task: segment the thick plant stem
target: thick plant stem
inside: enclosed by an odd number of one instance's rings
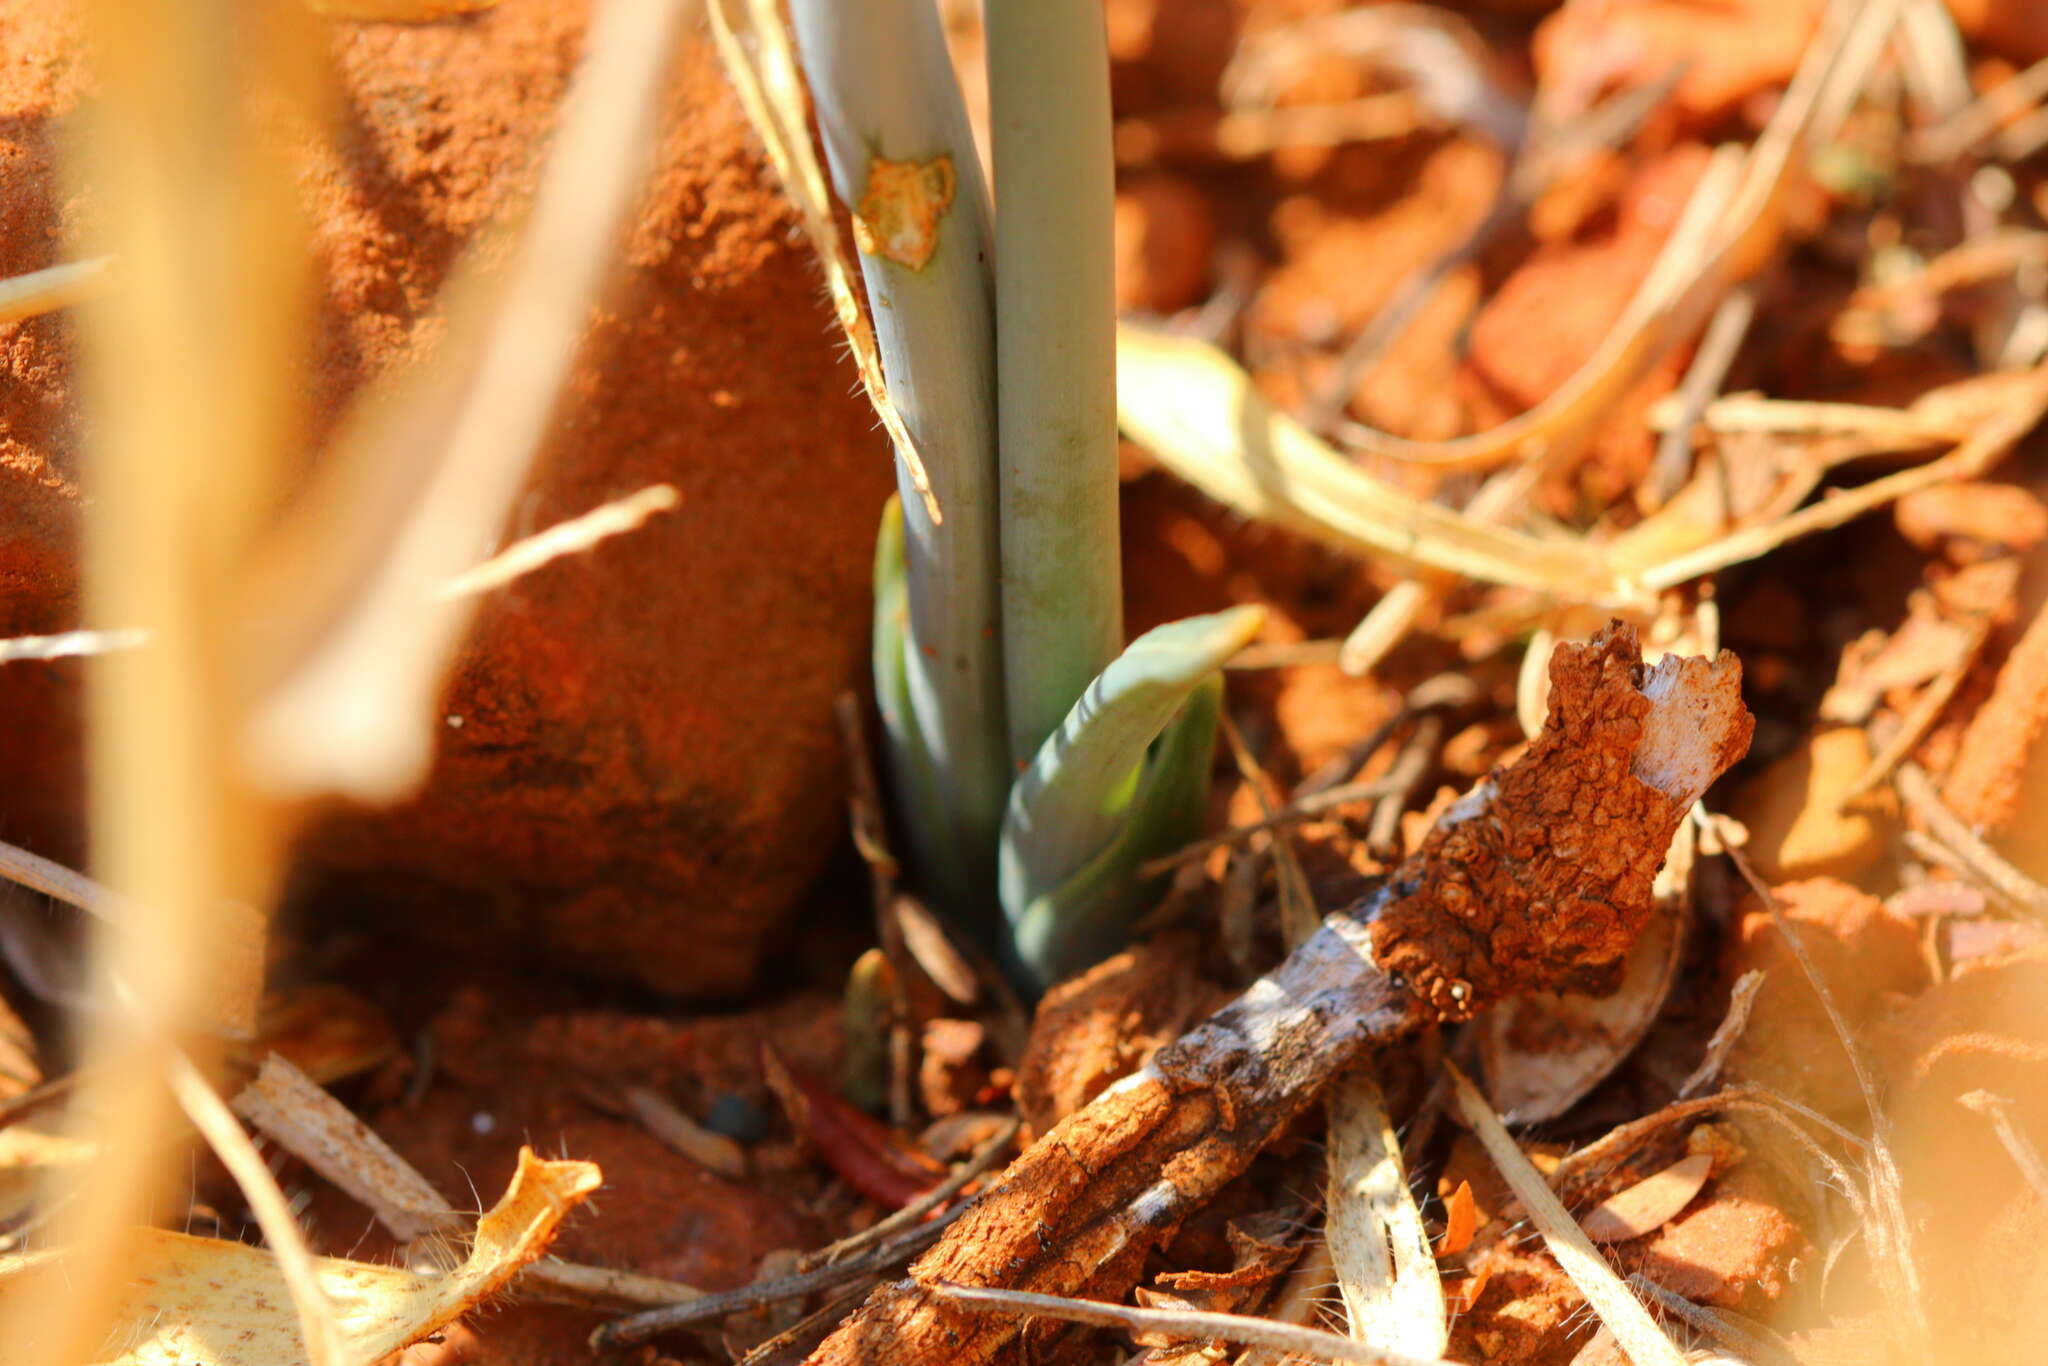
[[[943,522],[934,523],[915,490],[899,451],[908,624],[902,686],[935,794],[903,813],[920,867],[953,866],[959,874],[929,889],[956,916],[995,942],[994,847],[1013,773],[1003,723],[1002,633],[997,536],[995,350],[987,192],[932,0],[792,0],[791,15],[836,189],[851,210],[879,352],[891,394],[929,474]],[[891,729],[899,776],[911,758],[903,730]],[[899,791],[916,791],[919,783],[899,781]]]
[[[1010,752],[1022,761],[1032,756],[1123,644],[1118,519],[1112,221],[1114,192],[1106,35],[1100,0],[985,0],[992,152],[1000,208],[996,220],[996,284],[1001,468],[999,477],[1005,677]]]

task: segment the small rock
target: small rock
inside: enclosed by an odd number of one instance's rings
[[[1594,8],[1566,5],[1539,27],[1533,49],[1539,83],[1546,89],[1572,91],[1575,105],[1611,87],[1647,84],[1677,70],[1682,72],[1671,102],[1687,123],[1696,126],[1725,117],[1753,96],[1783,84],[1792,76],[1820,19],[1821,0],[1731,0],[1706,6],[1686,0],[1621,0]]]
[[[1777,760],[1743,789],[1733,810],[1751,833],[1747,851],[1759,874],[1771,883],[1823,876],[1850,878],[1877,862],[1886,846],[1886,816],[1893,802],[1889,788],[1881,788],[1846,811],[1837,812],[1836,805],[1868,767],[1872,756],[1865,732],[1856,726],[1816,731],[1805,743]]]
[[[1646,1239],[1614,1250],[1623,1274],[1641,1272],[1664,1287],[1693,1301],[1754,1316],[1765,1312],[1792,1288],[1794,1265],[1809,1249],[1808,1241],[1777,1182],[1758,1161],[1744,1161],[1713,1181],[1701,1199]]]
[[[1737,919],[1723,959],[1723,977],[1730,982],[1747,970],[1764,972],[1745,1032],[1731,1053],[1728,1070],[1743,1079],[1777,1088],[1829,1113],[1853,1113],[1863,1105],[1851,1062],[1800,962],[1781,935],[1768,909],[1751,899]],[[1833,878],[1819,878],[1775,887],[1774,898],[1852,1029],[1860,1031],[1883,1014],[1897,999],[1918,994],[1929,984],[1929,971],[1921,953],[1917,926],[1885,909],[1877,899]]]
[[[1116,303],[1119,311],[1170,313],[1191,306],[1206,296],[1211,285],[1216,226],[1207,196],[1179,176],[1160,174],[1140,177],[1124,185],[1116,195],[1114,218]]]

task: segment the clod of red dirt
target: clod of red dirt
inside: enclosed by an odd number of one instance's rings
[[[1872,755],[1866,733],[1860,726],[1818,730],[1751,780],[1738,795],[1732,810],[1750,832],[1746,853],[1762,877],[1772,882],[1818,877],[1853,878],[1883,856],[1887,837],[1887,816],[1895,806],[1886,787],[1845,811],[1836,806],[1869,767]]]
[[[1991,550],[2025,551],[2048,536],[2048,509],[2032,491],[2017,485],[1982,482],[1960,481],[1942,483],[1906,494],[1894,507],[1894,520],[1901,534],[1918,549],[1929,552],[1948,544],[1978,553]]]
[[[680,489],[680,509],[633,534],[522,580],[489,599],[444,691],[441,751],[426,790],[394,811],[333,815],[303,842],[303,886],[405,914],[408,924],[466,944],[523,948],[568,969],[635,978],[665,991],[736,996],[830,857],[843,822],[842,767],[831,702],[864,677],[868,566],[879,508],[891,484],[887,452],[835,346],[807,252],[705,38],[679,50],[650,185],[625,240],[622,277],[594,318],[511,534],[527,533],[658,481]],[[485,14],[445,25],[333,24],[341,113],[333,137],[292,150],[318,256],[318,320],[310,428],[319,434],[371,376],[433,357],[437,290],[464,249],[495,239],[501,217],[525,199],[581,47],[586,5],[509,0]],[[75,600],[67,335],[62,318],[0,329],[11,383],[0,385],[0,582],[7,630],[63,630]],[[9,7],[0,132],[0,268],[48,265],[61,215],[49,168],[50,127],[75,97],[75,48],[52,0]],[[36,735],[39,760],[14,767],[0,811],[10,835],[65,849],[63,835],[20,815],[72,739],[12,707],[10,733]]]
[[[1615,1254],[1623,1275],[1640,1271],[1665,1288],[1694,1301],[1755,1316],[1765,1312],[1792,1290],[1795,1264],[1811,1247],[1777,1182],[1759,1160],[1744,1160],[1713,1182],[1701,1198],[1646,1239],[1617,1247]]]
[[[1991,696],[1969,721],[1943,787],[1943,799],[1960,819],[1983,832],[1996,832],[2007,826],[2017,814],[2030,751],[2048,721],[2048,609],[2035,616],[2001,667]]]
[[[1364,329],[1404,284],[1472,229],[1486,215],[1504,171],[1500,149],[1475,136],[1371,148],[1362,163],[1344,160],[1342,198],[1305,192],[1287,196],[1271,209],[1266,227],[1281,256],[1246,307],[1247,334],[1273,340],[1283,350],[1330,346]],[[1358,414],[1373,425],[1418,440],[1445,440],[1471,430],[1475,417],[1455,384],[1462,337],[1482,287],[1476,266],[1453,271],[1350,397]],[[1260,372],[1261,385],[1299,381],[1283,372]],[[1285,393],[1268,388],[1268,397],[1285,398]]]
[[[1042,1134],[1119,1079],[1137,1070],[1158,1050],[1229,999],[1229,990],[1203,980],[1198,939],[1187,933],[1166,933],[1141,943],[1052,988],[1040,1002],[1018,1073],[1016,1092],[1019,1107],[1033,1131]]]
[[[0,636],[62,632],[77,624],[78,600],[71,545],[80,492],[73,466],[56,453],[70,449],[75,379],[70,354],[71,321],[61,313],[0,325]],[[49,0],[8,5],[0,19],[0,179],[0,278],[42,269],[65,259],[65,240],[77,210],[62,194],[55,168],[60,121],[77,105],[86,77],[76,55],[80,42],[75,7]],[[0,769],[9,775],[3,798],[6,838],[68,861],[82,853],[75,822],[84,790],[77,699],[80,670],[75,663],[14,664],[0,670],[0,712],[11,722],[0,730]]]
[[[1751,900],[1738,918],[1723,958],[1723,974],[1730,982],[1747,970],[1765,973],[1742,1038],[1730,1055],[1729,1073],[1784,1091],[1830,1113],[1850,1113],[1862,1104],[1851,1063],[1810,981],[1765,908]],[[1924,991],[1930,980],[1914,924],[1890,912],[1875,898],[1835,879],[1817,878],[1774,888],[1774,898],[1853,1029],[1860,1032],[1881,1016],[1895,1001]]]
[[[1625,311],[1678,220],[1709,158],[1706,147],[1689,142],[1639,166],[1621,194],[1611,221],[1600,219],[1573,240],[1543,244],[1514,270],[1473,321],[1465,386],[1488,391],[1504,418],[1539,403],[1558,389],[1596,353]],[[1596,430],[1590,450],[1593,460],[1580,474],[1588,498],[1601,507],[1630,492],[1646,470],[1655,444],[1646,418],[1650,407],[1673,388],[1683,373],[1684,357],[1675,352],[1658,363],[1622,399]]]
[[[1624,0],[1595,8],[1566,5],[1538,28],[1532,52],[1540,82],[1547,88],[1570,93],[1572,106],[1581,107],[1609,87],[1641,85],[1681,71],[1672,102],[1691,126],[1707,125],[1735,111],[1746,99],[1788,81],[1817,26],[1824,5],[1818,0],[1738,0],[1702,6],[1689,0]]]
[[[1167,173],[1137,177],[1118,188],[1114,212],[1116,306],[1121,311],[1173,312],[1199,302],[1209,291],[1215,240],[1214,214],[1209,199],[1187,180]]]
[[[1585,1299],[1538,1240],[1502,1237],[1470,1255],[1465,1262],[1472,1275],[1486,1277],[1477,1301],[1453,1322],[1447,1354],[1453,1360],[1485,1362],[1489,1366],[1565,1366],[1574,1361],[1585,1337],[1574,1329],[1585,1324]]]
[[[1507,995],[1594,985],[1623,957],[1648,918],[1653,877],[1689,801],[1675,802],[1654,776],[1665,763],[1700,762],[1718,774],[1746,749],[1754,725],[1740,701],[1740,666],[1730,654],[1715,662],[1667,657],[1654,672],[1643,664],[1635,630],[1616,624],[1582,646],[1562,645],[1551,658],[1549,717],[1525,758],[1494,773],[1443,816],[1418,853],[1394,876],[1394,899],[1373,924],[1373,946],[1380,965],[1446,1018],[1463,1018]],[[1687,697],[1683,736],[1646,733],[1645,721],[1661,699]],[[1680,758],[1665,747],[1685,742],[1709,752]],[[1540,874],[1549,885],[1529,885]]]

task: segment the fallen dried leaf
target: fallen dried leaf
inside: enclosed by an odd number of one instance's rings
[[[1469,1248],[1478,1226],[1477,1204],[1469,1181],[1461,1181],[1446,1201],[1446,1228],[1435,1250],[1439,1258],[1454,1256]]]
[[[1621,1242],[1646,1235],[1678,1215],[1698,1194],[1713,1171],[1714,1158],[1710,1153],[1697,1153],[1681,1159],[1669,1167],[1625,1189],[1596,1207],[1580,1221],[1588,1236],[1598,1243]]]
[[[123,1265],[130,1270],[98,1360],[113,1366],[279,1366],[304,1360],[295,1314],[274,1260],[266,1251],[240,1244],[140,1227],[131,1231]],[[543,1160],[522,1148],[518,1170],[503,1199],[481,1219],[468,1259],[446,1275],[423,1276],[404,1269],[335,1259],[317,1261],[318,1279],[354,1360],[372,1361],[404,1347],[450,1323],[497,1291],[519,1268],[539,1255],[567,1212],[597,1188],[602,1178],[594,1163]],[[66,1274],[61,1249],[0,1260],[0,1301],[54,1290],[52,1280]],[[34,1343],[0,1343],[0,1364],[35,1358]]]
[[[911,1203],[939,1183],[945,1173],[926,1156],[899,1144],[891,1130],[850,1105],[817,1080],[785,1062],[771,1045],[762,1045],[764,1075],[787,1112],[794,1127],[814,1144],[820,1157],[854,1190],[893,1211]]]

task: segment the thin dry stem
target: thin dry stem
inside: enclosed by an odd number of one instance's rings
[[[66,307],[101,293],[106,285],[108,258],[98,257],[75,262],[68,262],[0,280],[0,326]]]
[[[315,1262],[285,1195],[231,1110],[186,1056],[173,1050],[165,1061],[169,1084],[180,1106],[236,1182],[260,1226],[293,1303],[310,1366],[341,1366],[356,1359],[345,1343],[317,1278]]]
[[[1483,1145],[1562,1268],[1621,1344],[1635,1366],[1684,1366],[1685,1358],[1592,1244],[1480,1094],[1455,1066],[1447,1062],[1456,1109]]]
[[[682,500],[673,484],[655,484],[626,497],[610,502],[516,542],[443,584],[437,594],[443,601],[490,592],[562,558],[588,550],[603,541],[638,529],[657,513],[675,508]]]

